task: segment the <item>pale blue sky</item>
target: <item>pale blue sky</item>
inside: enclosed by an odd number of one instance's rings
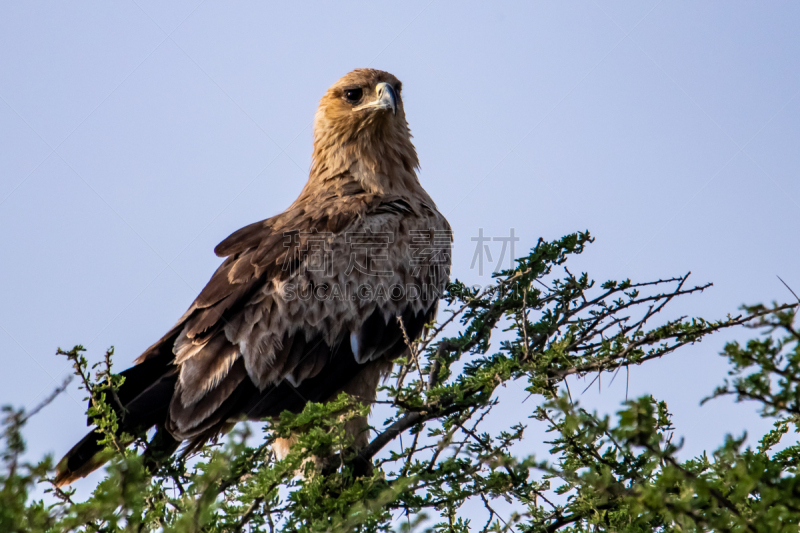
[[[324,90],[352,68],[370,66],[390,71],[404,82],[404,102],[421,161],[421,180],[453,225],[455,236],[454,275],[474,283],[490,279],[469,268],[479,227],[489,236],[505,236],[515,228],[519,255],[537,241],[588,228],[598,239],[572,267],[587,270],[595,279],[668,277],[692,270],[695,283],[714,281],[713,289],[676,305],[673,314],[694,313],[713,319],[735,311],[741,303],[790,299],[776,275],[800,289],[797,221],[800,215],[800,3],[790,2],[559,1],[470,3],[453,1],[296,3],[124,0],[114,2],[4,2],[0,8],[0,284],[1,403],[34,406],[68,371],[67,362],[54,356],[56,347],[84,343],[93,361],[115,344],[120,370],[179,318],[219,263],[212,248],[233,230],[284,210],[305,182],[311,151],[311,119]],[[631,373],[631,395],[651,392],[668,402],[690,454],[717,445],[726,431],[764,428],[751,407],[719,401],[699,409],[698,401],[723,379],[726,366],[717,354],[728,335],[723,335]],[[26,431],[32,456],[66,451],[86,431],[80,393],[73,388],[34,419]],[[583,396],[583,405],[613,412],[625,394],[623,380]],[[544,448],[531,436],[531,451]]]

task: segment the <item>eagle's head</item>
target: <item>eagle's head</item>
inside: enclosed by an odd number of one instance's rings
[[[348,137],[366,132],[375,133],[387,130],[407,130],[401,94],[402,84],[395,76],[387,72],[373,69],[356,69],[343,77],[328,90],[321,100],[316,118],[315,135],[330,134]]]
[[[357,159],[378,172],[398,165],[411,173],[418,165],[418,160],[412,143],[401,96],[402,84],[393,74],[375,69],[356,69],[343,77],[332,86],[322,98],[315,118],[314,133],[314,160],[316,165],[327,159],[328,163]]]

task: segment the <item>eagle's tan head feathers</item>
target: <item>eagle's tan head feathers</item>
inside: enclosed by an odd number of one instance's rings
[[[322,98],[315,118],[314,133],[314,151],[311,178],[329,176],[349,169],[364,176],[366,186],[382,189],[400,185],[406,186],[409,179],[416,181],[415,170],[419,164],[404,111],[401,82],[390,73],[373,69],[357,69],[344,76],[330,88]]]

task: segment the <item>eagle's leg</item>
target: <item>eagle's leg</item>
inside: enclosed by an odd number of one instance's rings
[[[366,405],[372,405],[376,399],[378,386],[381,380],[390,373],[393,362],[382,359],[366,364],[360,372],[344,386],[330,397],[337,398],[340,392],[344,392]],[[369,424],[367,416],[356,416],[345,422],[345,432],[352,437],[353,442],[349,451],[356,452],[366,446],[369,442]],[[288,438],[279,438],[271,445],[278,461],[284,458],[289,454],[291,447],[298,441],[295,435]],[[354,474],[358,476],[369,475],[372,471],[373,465],[371,460],[353,464]],[[328,458],[315,456],[309,459],[314,461],[316,471],[320,472],[328,466],[328,461],[341,460],[335,457]]]
[[[292,446],[296,443],[297,437],[293,435],[288,438],[279,438],[274,441],[272,445],[272,449],[275,454],[277,460],[281,460],[285,459],[288,455]]]
[[[353,442],[349,450],[345,450],[345,455],[349,455],[349,452],[355,453],[369,443],[369,430],[368,421],[366,416],[359,416],[350,420],[345,423],[345,433],[353,436]],[[275,454],[277,460],[281,460],[285,458],[298,440],[296,434],[288,438],[279,438],[274,441],[272,445],[272,449]],[[298,471],[298,475],[302,475],[305,470],[305,464],[309,461],[313,461],[315,468],[315,472],[321,472],[328,469],[332,461],[339,461],[342,459],[335,455],[330,457],[313,456],[308,458]],[[354,475],[358,477],[368,475],[372,472],[373,465],[371,461],[362,461],[353,464]]]

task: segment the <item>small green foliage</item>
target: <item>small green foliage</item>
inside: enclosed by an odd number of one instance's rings
[[[796,305],[746,306],[742,314],[715,321],[687,318],[652,324],[673,299],[705,290],[709,285],[686,287],[688,275],[650,282],[608,281],[596,285],[585,272],[574,276],[565,266],[571,256],[582,253],[593,238],[583,231],[552,242],[541,242],[513,268],[496,274],[496,284],[480,290],[454,280],[444,297],[449,317],[429,330],[398,362],[378,401],[390,411],[384,422],[371,429],[369,445],[357,450],[345,425],[371,408],[344,394],[324,404],[309,403],[300,414],[284,413],[257,436],[244,424],[221,439],[187,455],[172,456],[157,467],[145,465],[141,453],[145,436],[118,433],[126,413],[116,394],[125,379],[112,372],[113,348],[91,367],[81,346],[59,353],[70,360],[87,396],[88,412],[110,456],[105,477],[85,501],[74,501],[74,491],[52,487],[52,458],[33,465],[21,460],[25,447],[22,430],[31,413],[4,407],[0,481],[0,531],[329,532],[415,531],[626,532],[672,531],[796,532],[800,523],[800,488],[796,476],[800,447],[796,442],[800,415],[800,336],[794,328]],[[731,375],[710,397],[726,395],[760,404],[763,416],[775,419],[774,428],[762,436],[756,449],[744,446],[744,438],[729,437],[714,451],[689,460],[679,460],[674,426],[666,404],[648,396],[626,402],[615,416],[599,416],[575,403],[567,385],[569,376],[591,376],[595,381],[669,354],[714,332],[743,325],[765,329],[763,334],[743,344],[729,343],[722,354],[731,361]],[[524,454],[529,427],[503,415],[512,412],[547,430],[550,455],[542,459]],[[532,398],[519,406],[499,401],[497,390],[518,382]],[[293,441],[289,454],[279,460],[270,449],[278,437]],[[45,499],[33,498],[38,483],[49,485]]]

